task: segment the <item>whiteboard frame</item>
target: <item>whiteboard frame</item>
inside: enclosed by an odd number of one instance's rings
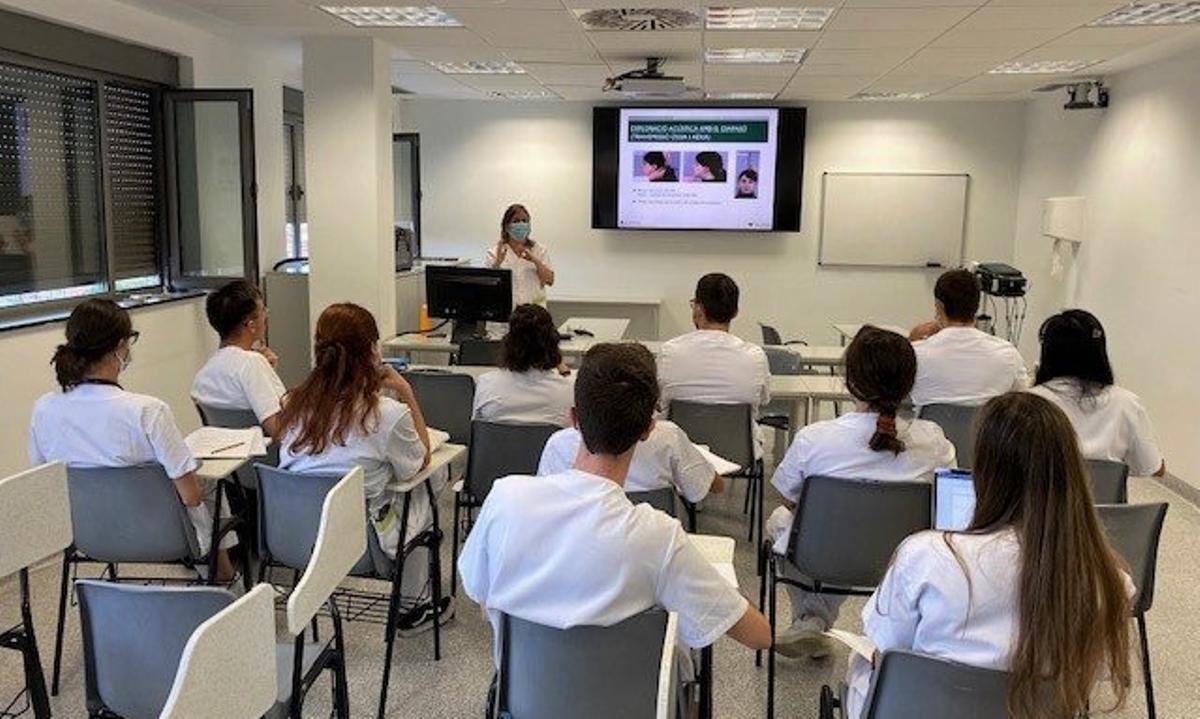
[[[971,175],[967,173],[925,172],[856,172],[824,171],[821,180],[820,229],[819,235],[817,263],[818,267],[879,268],[900,268],[944,271],[951,268],[940,265],[920,264],[873,264],[828,262],[824,261],[824,243],[827,193],[827,180],[830,175],[843,176],[896,177],[965,177],[963,205],[963,219],[960,237],[958,267],[964,266],[965,258],[965,250],[971,179]]]

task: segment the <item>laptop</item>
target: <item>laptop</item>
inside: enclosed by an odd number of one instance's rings
[[[933,489],[933,508],[934,528],[941,531],[959,531],[967,529],[973,519],[976,496],[971,470],[957,469],[939,469],[935,471]]]

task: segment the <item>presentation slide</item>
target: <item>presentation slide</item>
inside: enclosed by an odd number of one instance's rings
[[[775,109],[731,109],[719,108],[651,109],[630,108],[620,110],[619,166],[617,217],[620,228],[772,230],[775,193],[775,172],[779,111]]]

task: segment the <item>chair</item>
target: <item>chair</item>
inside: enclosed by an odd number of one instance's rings
[[[671,400],[667,417],[681,428],[692,442],[708,446],[712,452],[744,468],[740,473],[731,476],[741,476],[747,478],[747,489],[743,512],[749,514],[749,540],[753,542],[757,528],[758,537],[762,538],[763,512],[763,463],[754,456],[754,438],[751,430],[752,406],[748,404],[715,404],[678,400]]]
[[[174,487],[160,464],[120,468],[68,468],[69,503],[74,536],[73,544],[64,551],[61,578],[51,694],[58,695],[65,616],[71,569],[81,563],[107,564],[106,572],[112,581],[119,581],[118,568],[120,564],[181,564],[188,567],[207,564],[209,581],[215,579],[218,541],[236,525],[232,521],[215,528],[210,550],[206,556],[201,555],[194,528]],[[222,489],[218,485],[215,517],[221,515]]]
[[[775,455],[777,460],[781,460],[786,447],[786,442],[783,438],[790,429],[790,414],[793,402],[781,400],[773,400],[759,408],[758,424],[775,429]],[[775,376],[790,376],[806,374],[800,355],[782,346],[765,345],[763,348],[768,360],[770,375]]]
[[[500,366],[502,345],[501,340],[475,339],[468,339],[462,341],[459,345],[456,364],[471,366]]]
[[[267,581],[271,567],[291,568],[295,576],[314,561],[312,548],[316,545],[325,504],[333,490],[344,479],[335,475],[317,475],[303,474],[257,465],[259,488],[259,551],[262,559],[259,581]],[[362,547],[344,575],[390,582],[386,614],[381,621],[385,626],[385,661],[380,700],[380,716],[385,708],[396,627],[401,610],[401,583],[405,559],[417,547],[424,546],[429,549],[430,572],[435,613],[440,613],[441,596],[439,544],[436,515],[431,529],[418,535],[402,547],[395,561],[380,548],[374,529],[366,524],[365,500],[361,493],[357,511],[362,518]],[[339,595],[351,602],[363,598],[366,607],[354,611],[350,619],[381,620],[371,609],[386,595],[375,593],[340,591]],[[433,624],[434,659],[440,659],[440,615]],[[405,493],[400,523],[407,525],[411,494]]]
[[[1156,713],[1145,615],[1151,609],[1153,602],[1159,542],[1168,507],[1166,503],[1129,505],[1097,505],[1097,512],[1112,545],[1129,566],[1129,573],[1138,590],[1132,600],[1132,611],[1138,627],[1146,700],[1149,719],[1155,719]]]
[[[475,388],[474,379],[470,376],[435,370],[409,370],[402,373],[404,377],[411,385],[428,425],[446,431],[450,436],[449,441],[458,444],[467,444],[470,440],[470,429]]]
[[[792,340],[784,341],[776,328],[770,325],[759,323],[762,335],[762,341],[763,345],[781,346],[795,344],[807,345],[808,343],[803,340]]]
[[[883,481],[815,476],[806,479],[802,487],[785,555],[775,554],[767,540],[762,543],[760,566],[765,565],[766,579],[760,585],[760,610],[769,598],[768,616],[773,638],[776,630],[776,597],[778,584],[782,583],[816,593],[846,596],[871,594],[882,579],[897,547],[908,536],[931,527],[931,483],[916,481]],[[775,669],[775,651],[773,646],[768,652],[768,717],[774,717]],[[761,652],[756,652],[756,664],[761,664]]]
[[[453,553],[455,560],[452,564],[451,593],[456,597],[457,585],[457,558],[460,541],[465,541],[466,529],[471,524],[474,510],[481,507],[496,480],[509,475],[537,475],[542,452],[549,437],[562,428],[556,425],[540,423],[509,423],[474,420],[471,424],[468,463],[465,480],[454,485],[455,496],[453,542]]]
[[[975,406],[940,404],[922,406],[918,414],[919,418],[928,420],[938,424],[954,447],[956,452],[957,463],[960,468],[968,469],[972,466],[976,432],[975,419],[980,408]]]
[[[1105,460],[1086,460],[1087,469],[1090,476],[1094,503],[1099,504],[1126,504],[1128,500],[1128,492],[1127,488],[1129,471],[1128,466],[1123,463]]]
[[[613,717],[648,717],[656,715],[661,684],[660,677],[665,645],[674,642],[674,632],[668,631],[669,615],[661,610],[648,610],[608,627],[584,626],[558,630],[501,613],[498,630],[500,647],[496,699],[497,716],[524,719],[609,719]]]
[[[862,719],[997,719],[1008,719],[1007,696],[1009,676],[1007,672],[977,667],[907,651],[893,650],[883,653],[873,678]],[[831,700],[832,690],[827,686],[822,689],[820,719],[832,719],[836,716],[845,717],[846,708]],[[841,708],[835,716],[834,707]]]
[[[207,426],[232,429],[263,428],[252,410],[220,408],[202,404],[197,402],[195,405],[203,425]],[[234,475],[238,480],[238,484],[245,489],[253,490],[256,485],[255,475],[249,467],[235,471]],[[276,442],[270,442],[267,448],[267,455],[260,463],[271,466],[277,466],[279,462],[280,443]]]
[[[626,492],[627,496],[632,503],[637,504],[645,503],[673,517],[678,518],[677,504],[683,504],[687,517],[687,526],[689,532],[695,533],[697,524],[695,506],[685,499],[678,497],[673,486],[659,489],[636,492]]]
[[[31,609],[28,567],[67,548],[72,542],[72,531],[65,464],[51,462],[0,480],[0,579],[15,573],[19,574],[20,621],[14,627],[0,632],[0,647],[20,651],[23,660],[24,684],[30,707],[36,719],[49,719],[51,713]]]

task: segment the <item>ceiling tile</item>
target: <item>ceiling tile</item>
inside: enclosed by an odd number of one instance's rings
[[[930,44],[930,48],[961,48],[974,49],[978,48],[1005,49],[1019,52],[1031,49],[1058,35],[1062,31],[1053,29],[1001,30],[965,30],[954,28],[939,37]]]
[[[782,82],[791,78],[796,72],[797,66],[793,64],[784,65],[762,64],[732,65],[715,65],[709,64],[704,67],[704,75],[706,82],[710,78],[754,78],[752,77],[778,79]]]
[[[607,93],[602,91],[599,86],[581,85],[549,85],[548,88],[561,96],[566,100],[575,101],[617,101],[623,99],[618,95],[612,92]]]
[[[703,40],[705,48],[812,48],[822,33],[814,31],[732,30],[711,31],[704,32]]]
[[[924,45],[938,34],[934,31],[824,31],[818,41],[817,48],[832,49],[883,49],[906,48],[915,49]]]
[[[586,37],[603,55],[610,55],[615,53],[639,55],[644,57],[653,56],[667,56],[680,53],[699,53],[702,47],[700,31],[656,31],[634,32],[601,31],[586,33]]]
[[[704,4],[699,0],[563,0],[562,4],[571,9],[608,9],[641,8],[685,9],[700,10]]]
[[[488,43],[467,28],[377,28],[370,33],[404,50],[421,47],[451,47],[467,49],[475,48],[480,49],[488,48]]]
[[[503,47],[495,48],[509,59],[522,63],[529,62],[579,64],[601,63],[602,59],[592,46],[585,41],[575,48],[567,49],[519,48]]]
[[[500,61],[512,59],[495,49],[482,46],[465,48],[461,47],[411,47],[403,52],[403,56],[427,62],[443,62],[494,61]]]
[[[931,48],[922,50],[894,68],[893,73],[905,75],[952,76],[969,76],[988,71],[997,65],[1013,57],[1015,53],[1004,49],[983,48],[979,49],[951,48],[941,49]]]
[[[614,74],[607,65],[599,64],[564,64],[542,63],[526,63],[522,65],[529,74],[545,84],[586,85],[601,85]]]
[[[892,31],[944,31],[963,19],[974,10],[970,7],[884,8],[856,8],[844,7],[837,12],[825,29],[831,31],[883,30]]]
[[[1066,31],[1087,23],[1104,14],[1108,10],[1091,5],[1072,5],[1062,6],[1047,2],[1034,6],[1019,7],[1009,6],[989,6],[981,8],[960,24],[959,28],[965,30],[1006,30],[1051,29]]]
[[[541,88],[541,84],[528,75],[498,75],[480,74],[476,75],[466,75],[456,76],[455,79],[467,86],[485,92],[515,90],[532,90]]]
[[[945,90],[968,80],[970,76],[954,77],[946,77],[896,76],[888,75],[869,85],[868,91],[875,92],[904,93],[918,93],[933,94]]]
[[[844,8],[913,8],[936,7],[978,7],[986,4],[987,0],[845,0]]]
[[[980,75],[954,87],[954,91],[969,93],[990,93],[1007,92],[1012,93],[1029,91],[1053,81],[1056,76],[1048,75]]]
[[[1085,46],[1092,47],[1108,45],[1146,45],[1196,30],[1195,26],[1150,26],[1146,27],[1109,27],[1079,28],[1054,39],[1050,44],[1056,46]]]
[[[740,77],[716,76],[706,73],[704,84],[704,89],[709,93],[757,92],[764,92],[779,93],[787,83],[787,77]]]
[[[496,9],[526,9],[561,10],[563,6],[560,0],[434,0],[434,4],[444,9],[452,11],[463,8]]]
[[[875,80],[875,76],[832,76],[802,77],[798,75],[788,83],[781,94],[788,98],[801,98],[833,95],[846,98],[867,87]]]
[[[1123,45],[1093,46],[1061,46],[1050,44],[1032,50],[1022,54],[1014,59],[1022,61],[1057,61],[1061,60],[1102,61],[1109,60],[1137,48],[1137,46]]]
[[[515,47],[530,47],[548,49],[569,49],[587,41],[582,36],[582,27],[573,14],[563,10],[553,11],[506,9],[474,9],[464,8],[455,12],[455,16],[469,29],[494,46]]]

